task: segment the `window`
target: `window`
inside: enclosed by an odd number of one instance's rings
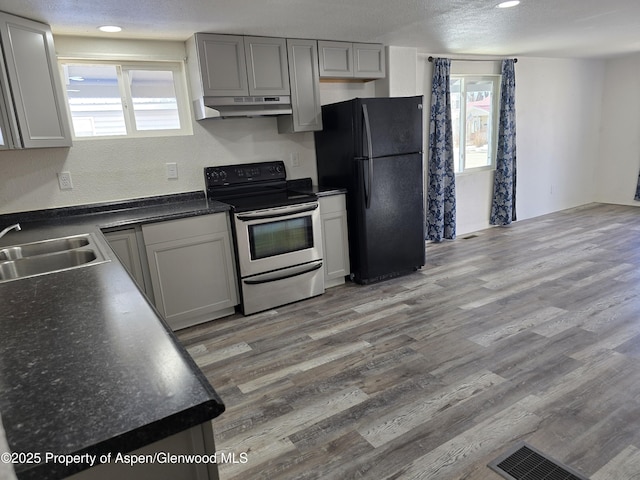
[[[62,62],[63,77],[75,138],[97,137],[179,135],[191,134],[191,129],[183,69],[182,65],[177,63],[159,63],[155,62],[130,64],[107,62]]]
[[[488,76],[466,76],[452,75],[450,79],[454,160],[456,174],[475,169],[492,168],[495,164],[495,154],[497,139],[499,81],[500,77],[496,75]]]

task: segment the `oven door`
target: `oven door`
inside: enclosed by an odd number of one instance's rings
[[[322,256],[322,244],[318,201],[308,203],[237,213],[234,216],[240,275],[242,278],[321,260]]]

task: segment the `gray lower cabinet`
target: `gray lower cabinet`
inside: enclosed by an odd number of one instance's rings
[[[220,461],[216,454],[211,422],[206,422],[126,454],[111,453],[104,463],[70,476],[68,480],[110,480],[116,478],[120,480],[218,480],[219,476],[216,462]],[[191,462],[185,461],[172,461],[173,455],[189,455],[198,459]],[[141,462],[132,466],[133,460]],[[147,463],[141,463],[145,458]]]
[[[322,112],[320,94],[317,40],[287,39],[287,45],[291,93],[292,115],[278,115],[278,133],[287,133],[322,130]]]
[[[347,223],[346,199],[344,194],[335,195],[320,197],[319,200],[322,228],[324,267],[325,288],[329,288],[341,284],[345,283],[345,277],[349,276],[350,268]]]
[[[146,255],[148,260],[152,287],[156,306],[172,329],[176,330],[234,313],[234,308],[238,303],[237,283],[232,251],[229,222],[227,213],[214,214],[148,224],[142,226]]]
[[[122,229],[113,229],[102,231],[112,249],[116,254],[121,263],[129,273],[140,289],[151,299],[153,299],[153,292],[151,286],[148,266],[142,234],[142,230],[140,226],[135,226]]]
[[[48,25],[0,12],[0,37],[1,41],[0,62],[0,111],[0,148],[68,147],[72,144],[70,128],[51,30]]]
[[[384,78],[386,74],[386,67],[384,46],[380,44],[355,43],[334,41],[318,41],[320,78],[373,79]]]

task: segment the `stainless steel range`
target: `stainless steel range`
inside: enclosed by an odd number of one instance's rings
[[[286,171],[282,160],[259,163],[210,167],[205,168],[205,184],[208,198],[232,205],[232,221],[240,286],[242,313],[250,314],[324,293],[323,259],[320,220],[317,195],[292,191],[287,188]]]

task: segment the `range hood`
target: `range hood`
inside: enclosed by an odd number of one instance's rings
[[[268,116],[290,114],[292,113],[291,100],[290,96],[246,96],[224,97],[208,97],[204,96],[193,101],[194,114],[197,120],[209,118],[248,117],[261,116]]]

